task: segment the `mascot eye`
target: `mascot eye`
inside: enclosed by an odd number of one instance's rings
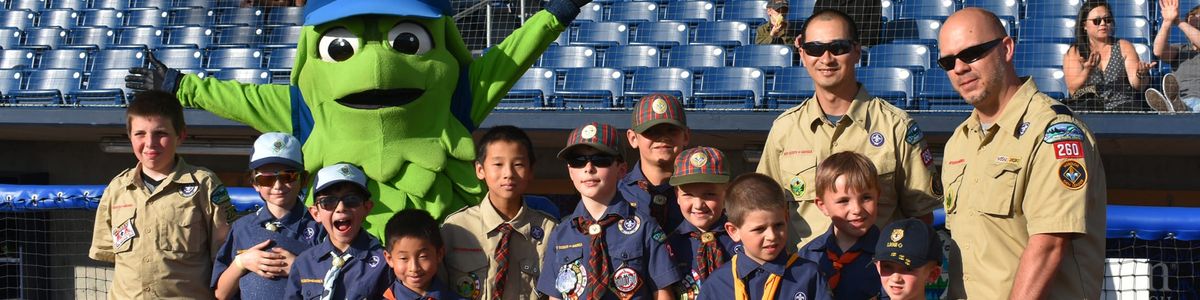
[[[359,38],[345,28],[336,28],[326,32],[319,40],[318,50],[321,60],[328,62],[340,62],[348,59],[358,52],[359,48]]]
[[[419,55],[428,52],[433,46],[433,41],[428,31],[422,26],[416,23],[408,22],[402,22],[393,27],[388,33],[388,41],[392,48],[399,52],[412,55]]]

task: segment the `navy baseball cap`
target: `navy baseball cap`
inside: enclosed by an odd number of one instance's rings
[[[311,0],[306,3],[304,11],[304,25],[309,26],[321,24],[348,17],[371,14],[426,18],[439,18],[454,15],[449,0]]]
[[[896,221],[887,225],[881,232],[876,246],[874,258],[875,261],[891,261],[903,265],[908,269],[922,266],[929,262],[940,263],[943,257],[942,248],[943,244],[939,236],[932,227],[916,219],[909,218]]]

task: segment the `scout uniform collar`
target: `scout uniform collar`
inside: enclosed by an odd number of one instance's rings
[[[283,218],[277,220],[278,221],[285,226],[296,223],[301,219],[303,215],[308,213],[307,209],[303,204],[303,199],[297,199],[297,201]],[[252,220],[254,224],[261,225],[271,221],[276,221],[275,217],[270,212],[266,206],[263,206],[256,211]]]
[[[637,185],[639,181],[647,180],[641,167],[640,161],[635,164],[627,174],[621,181],[625,185]],[[650,189],[663,189],[670,188],[670,184],[667,182],[658,185],[650,184]]]
[[[842,253],[852,251],[859,251],[873,254],[879,235],[879,228],[874,225],[848,249],[840,249],[837,244],[833,231],[834,227],[832,224],[826,232],[824,239],[815,239],[810,242],[810,251],[823,253],[828,249],[835,249],[835,252]]]
[[[182,176],[186,173],[190,175],[191,166],[187,164],[183,158],[177,155],[175,158],[175,164],[171,172],[167,175],[159,186],[165,186],[172,182],[182,184],[194,184],[198,182],[194,176]],[[143,165],[139,162],[123,179],[126,185],[138,188],[144,188],[141,177]]]
[[[370,258],[368,252],[378,245],[364,229],[360,229],[358,233],[345,252],[352,255],[352,260],[365,259]],[[337,251],[330,240],[327,237],[325,242],[315,247],[317,252],[315,253],[323,253],[316,258],[319,262],[332,258],[331,253]],[[382,258],[375,257],[371,259],[378,260]]]
[[[1021,121],[1025,119],[1029,105],[1033,98],[1039,91],[1034,80],[1030,77],[1021,78],[1024,82],[1007,104],[992,127],[1005,132],[1010,136],[1016,136],[1020,131],[1019,127],[1024,126]],[[961,129],[966,133],[973,130],[981,130],[977,111],[973,111],[968,121]]]
[[[616,215],[622,219],[626,219],[634,215],[634,208],[622,197],[620,192],[615,192],[613,198],[606,207],[605,212],[600,216]],[[582,216],[589,220],[592,219],[590,211],[589,213],[581,200],[572,214],[563,220],[571,220],[578,216]]]
[[[865,129],[870,127],[868,115],[868,102],[874,99],[860,83],[855,96],[842,120],[848,120],[853,124]],[[818,129],[820,125],[828,123],[825,113],[814,95],[810,100],[806,102],[804,110],[801,115],[809,119],[802,119],[802,124],[809,124],[808,129],[814,132]],[[833,126],[837,124],[828,124]]]
[[[442,295],[442,292],[446,290],[446,285],[435,276],[427,287],[424,295],[419,294],[407,287],[398,279],[393,279],[392,285],[385,291],[384,299],[449,299],[457,295]]]
[[[743,254],[736,255],[738,256],[745,256],[736,260],[735,268],[737,270],[735,275],[737,279],[746,280],[749,275],[753,274],[756,270],[761,269],[767,273],[776,275],[783,276],[791,256],[796,256],[794,255],[789,255],[785,253],[780,254],[776,258],[761,265],[756,262],[747,255]]]
[[[675,233],[680,234],[685,236],[690,233],[698,230],[698,228],[689,222],[685,221],[676,227]],[[723,225],[727,222],[727,218],[723,215],[714,222],[706,232],[719,232],[724,233],[725,229]]]
[[[527,208],[523,200],[519,210],[512,220],[505,221],[490,200],[489,196],[485,195],[481,203],[481,207],[482,211],[480,220],[484,228],[489,234],[502,224],[507,223],[512,225],[515,234],[521,234],[529,231],[530,224],[527,215],[531,213]],[[498,231],[494,234],[501,235]]]

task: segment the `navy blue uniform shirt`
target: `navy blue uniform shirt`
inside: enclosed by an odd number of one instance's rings
[[[664,181],[662,185],[656,186],[646,180],[639,162],[623,177],[618,186],[621,195],[639,211],[654,218],[657,223],[663,228],[672,229],[679,225],[683,220],[674,188]],[[662,217],[655,215],[652,210],[661,209]],[[644,181],[646,188],[642,188],[638,181]],[[655,201],[655,197],[661,200]]]
[[[738,277],[745,285],[749,299],[763,299],[765,283],[771,274],[782,276],[779,287],[774,299],[781,300],[801,299],[812,300],[826,300],[831,299],[826,289],[826,282],[818,275],[816,263],[800,257],[790,267],[786,265],[790,255],[781,254],[775,259],[760,265],[752,259],[744,254],[737,254]],[[698,299],[725,300],[735,299],[732,269],[733,263],[726,263],[716,270],[704,281]]]
[[[633,207],[617,193],[608,205],[604,216],[617,215],[622,219],[604,228],[604,232],[610,264],[610,277],[626,267],[635,271],[638,287],[632,299],[652,299],[655,290],[666,288],[679,280],[679,274],[672,262],[665,244],[666,234],[653,219]],[[571,299],[582,293],[590,275],[586,273],[590,256],[590,242],[588,236],[580,232],[575,223],[577,216],[592,219],[581,200],[573,213],[565,217],[552,232],[543,259],[543,267],[536,286],[538,291],[549,296],[564,299]],[[607,291],[601,299],[618,299],[617,295]],[[617,286],[617,280],[610,280],[610,288]]]
[[[332,299],[379,299],[393,280],[393,274],[384,257],[384,250],[378,240],[373,237],[364,230],[361,230],[346,250],[353,257],[346,261],[335,283],[336,288]],[[291,270],[284,299],[314,299],[320,296],[324,290],[323,280],[333,261],[331,253],[337,250],[327,238],[325,241],[303,252],[297,257]]]
[[[421,295],[413,291],[398,280],[394,280],[388,290],[396,300],[415,300],[426,299],[449,300],[463,300],[467,299],[460,296],[456,293],[449,290],[445,284],[439,280],[435,276],[426,291],[426,295]]]
[[[218,251],[214,263],[210,286],[215,287],[222,273],[229,268],[237,254],[266,240],[272,241],[267,249],[278,247],[297,255],[324,240],[324,229],[309,214],[301,198],[282,219],[276,219],[265,206],[254,213],[238,219],[233,224],[225,242]],[[253,299],[265,299],[276,298],[286,289],[286,277],[268,279],[254,273],[247,272],[238,281],[240,293],[236,298]]]
[[[693,224],[684,221],[668,237],[668,244],[674,262],[681,276],[681,282],[678,290],[683,291],[693,290],[698,293],[700,285],[695,283],[703,281],[693,271],[699,259],[701,240],[690,237],[689,233],[698,230]],[[734,254],[740,253],[741,247],[725,232],[724,224],[728,221],[723,214],[708,228],[708,232],[714,233],[721,253],[722,265],[730,260]]]
[[[834,273],[832,261],[826,256],[826,249],[830,249],[839,256],[846,251],[862,251],[859,256],[849,264],[844,266],[841,271],[840,283],[832,292],[837,299],[868,299],[879,296],[882,287],[876,267],[871,263],[879,233],[879,229],[873,225],[864,236],[860,237],[850,249],[844,250],[837,245],[836,238],[833,233],[833,226],[831,225],[827,232],[815,238],[801,249],[799,253],[806,259],[817,262],[823,279],[827,281]]]

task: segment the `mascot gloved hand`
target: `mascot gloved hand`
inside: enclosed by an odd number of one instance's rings
[[[472,162],[475,156],[471,134],[521,76],[590,0],[556,0],[476,61],[472,58],[455,25],[449,0],[310,0],[305,7],[305,21],[297,49],[297,55],[289,85],[257,85],[183,75],[148,56],[151,68],[134,68],[126,81],[129,88],[143,90],[161,90],[175,93],[184,106],[202,108],[219,116],[246,124],[262,132],[289,132],[302,141],[307,171],[313,174],[322,167],[345,161],[362,167],[370,179],[369,188],[376,203],[365,224],[369,232],[380,237],[388,218],[396,211],[406,208],[423,208],[439,219],[462,207],[477,204],[485,189],[475,176]]]

